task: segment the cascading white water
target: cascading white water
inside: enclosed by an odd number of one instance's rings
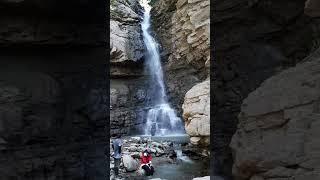
[[[177,155],[177,159],[178,159],[184,162],[189,163],[193,163],[193,161],[188,157],[189,156],[183,155],[182,150],[175,150],[175,151]]]
[[[145,135],[160,135],[179,134],[183,132],[183,126],[180,118],[178,118],[174,110],[170,106],[167,101],[167,99],[163,77],[163,73],[160,58],[159,52],[158,45],[154,39],[149,33],[150,23],[150,13],[151,7],[149,4],[149,0],[141,0],[141,4],[145,9],[142,25],[143,37],[144,43],[146,47],[146,64],[149,71],[152,79],[151,84],[154,88],[156,90],[152,97],[155,102],[153,108],[150,109],[147,114],[147,121],[145,131]]]

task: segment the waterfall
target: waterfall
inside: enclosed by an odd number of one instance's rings
[[[150,34],[148,30],[149,30],[150,26],[150,13],[151,7],[148,0],[141,0],[141,4],[144,8],[143,22],[141,23],[143,35],[143,40],[146,47],[146,65],[149,71],[151,78],[151,86],[155,89],[155,93],[151,96],[155,102],[152,108],[148,111],[146,119],[147,119],[145,131],[145,135],[159,135],[180,134],[184,132],[183,125],[181,119],[177,116],[175,112],[170,106],[167,101],[167,97],[163,77],[163,73],[160,58],[158,44]]]

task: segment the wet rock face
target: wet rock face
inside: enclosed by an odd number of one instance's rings
[[[209,2],[208,0],[193,1],[181,0],[176,1],[158,0],[151,12],[153,21],[152,23],[156,38],[162,46],[161,52],[162,52],[161,56],[164,63],[164,68],[166,79],[166,83],[168,94],[170,98],[170,103],[173,104],[178,111],[178,114],[182,115],[182,106],[185,93],[195,85],[205,79],[208,75],[208,69],[210,65],[209,60],[210,59],[209,48],[210,41],[209,36],[209,25],[210,21]]]
[[[142,8],[137,0],[132,0],[128,1],[124,0],[116,0],[111,2],[110,11],[110,54],[112,63],[118,63],[128,61],[137,61],[142,60],[144,53],[144,46],[142,36],[142,32],[140,23],[142,20],[143,9]]]
[[[132,134],[142,132],[145,121],[146,114],[148,110],[147,103],[150,99],[149,93],[147,89],[148,84],[146,83],[147,79],[142,77],[135,79],[115,79],[111,80],[110,98],[110,109],[111,107],[110,116],[110,134]]]
[[[216,1],[214,6],[215,12],[213,21],[215,36],[215,62],[212,71],[214,79],[212,92],[213,98],[213,113],[215,130],[213,136],[215,140],[213,144],[214,169],[217,174],[231,175],[232,157],[229,147],[232,135],[236,132],[238,117],[242,101],[266,79],[282,70],[292,66],[303,59],[318,46],[319,32],[318,23],[316,19],[312,19],[304,14],[305,0],[289,1],[279,1],[275,0],[267,1],[239,1],[229,0],[227,1]]]
[[[195,145],[199,145],[208,146],[210,142],[210,85],[210,81],[208,80],[198,84],[190,89],[186,94],[183,106],[182,105],[183,111],[183,115],[185,122],[185,127],[186,131],[191,137],[191,143]]]
[[[238,180],[246,179],[251,180],[260,179],[267,180],[276,178],[280,176],[286,179],[308,179],[313,180],[320,178],[319,173],[320,157],[318,152],[319,146],[318,140],[320,136],[319,131],[319,118],[320,110],[319,105],[320,93],[320,77],[319,73],[320,65],[320,50],[317,51],[295,67],[284,71],[266,80],[261,86],[251,93],[243,102],[240,115],[238,128],[232,139],[231,146],[234,153],[234,158],[233,173]]]
[[[138,0],[116,0],[111,2],[110,11],[111,18],[110,21],[110,61],[111,67],[110,72],[111,76],[110,91],[110,134],[125,134],[140,133],[139,131],[143,129],[142,125],[145,119],[148,103],[150,100],[148,89],[148,78],[145,72],[143,62],[145,47],[143,42],[141,24],[143,12],[143,9],[140,5]]]

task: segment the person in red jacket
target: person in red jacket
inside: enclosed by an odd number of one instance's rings
[[[153,175],[154,171],[154,169],[151,163],[152,157],[148,150],[147,149],[143,151],[141,157],[140,161],[141,163],[141,168],[146,172],[144,173],[148,176]]]

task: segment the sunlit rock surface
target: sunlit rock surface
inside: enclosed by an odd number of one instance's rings
[[[203,145],[207,145],[211,142],[209,141],[210,137],[210,81],[208,80],[198,84],[189,90],[186,94],[183,106],[182,105],[183,111],[183,115],[185,122],[185,127],[186,131],[191,137],[191,143],[198,145],[202,144]]]
[[[110,7],[110,53],[111,59],[110,59],[112,63],[118,63],[128,61],[137,61],[142,60],[145,46],[144,48],[143,41],[141,35],[142,31],[141,30],[140,22],[142,21],[142,8],[140,5],[138,0],[128,0],[130,1],[122,0],[116,0],[111,2]]]
[[[164,68],[168,93],[169,95],[171,104],[178,110],[179,114],[182,114],[182,106],[185,94],[195,85],[208,77],[210,64],[210,55],[209,51],[210,40],[209,36],[210,26],[210,12],[209,10],[210,4],[209,0],[190,1],[184,0],[158,0],[155,4],[152,10],[153,28],[155,32],[155,36],[162,46],[161,51],[162,52],[161,56],[164,63]]]
[[[210,133],[210,121],[209,102],[210,104],[209,80],[203,81],[209,76],[210,58],[210,12],[209,10],[210,4],[209,0],[201,0],[195,1],[189,0],[176,0],[172,1],[166,0],[158,0],[152,11],[154,30],[156,36],[162,45],[162,58],[165,63],[164,67],[168,92],[170,96],[170,100],[178,111],[181,113],[185,120],[186,131],[191,137],[191,142],[195,145],[208,145]],[[202,88],[204,88],[201,95],[197,91]],[[195,102],[195,99],[200,101],[202,102]],[[196,109],[199,104],[200,109]]]
[[[145,119],[145,115],[147,112],[148,101],[150,101],[148,89],[148,78],[144,68],[144,55],[145,47],[143,43],[141,24],[143,13],[143,9],[139,3],[139,0],[113,0],[110,5],[110,47],[109,51],[110,55],[110,124],[110,134],[124,134],[141,133]]]

